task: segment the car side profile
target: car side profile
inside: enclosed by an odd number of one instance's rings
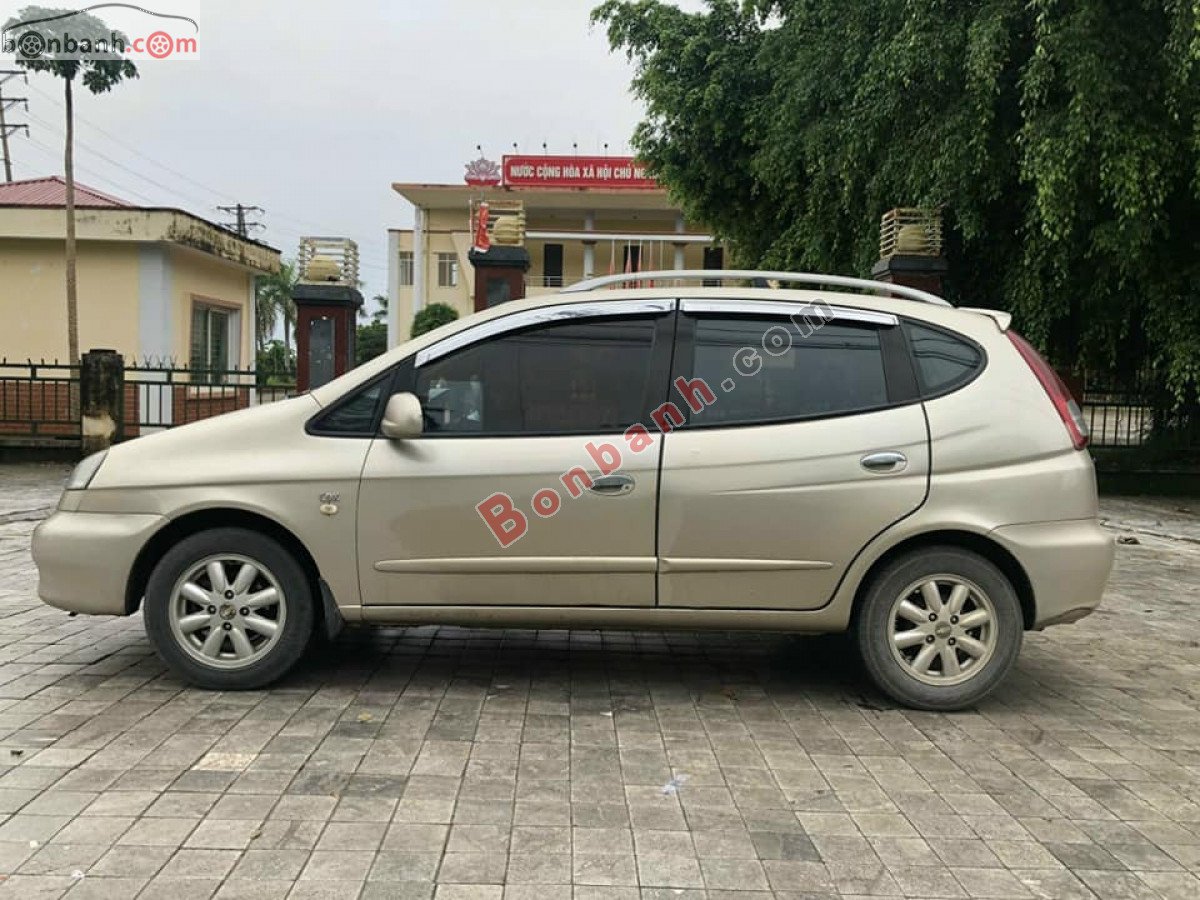
[[[139,438],[82,461],[70,477],[57,510],[33,534],[41,599],[75,613],[130,615],[142,608],[148,635],[166,664],[188,682],[214,689],[257,688],[277,680],[295,665],[316,633],[335,633],[342,623],[560,628],[719,629],[819,633],[850,631],[870,679],[895,700],[919,709],[952,710],[976,703],[1002,680],[1018,656],[1024,631],[1076,621],[1098,606],[1113,560],[1113,541],[1099,524],[1095,474],[1080,413],[1059,378],[999,311],[959,309],[915,289],[825,275],[723,271],[642,273],[595,279],[548,296],[507,303],[439,328],[301,396]],[[780,287],[704,286],[716,280]]]

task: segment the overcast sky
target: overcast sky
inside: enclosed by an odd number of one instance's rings
[[[227,218],[214,207],[239,202],[265,208],[263,238],[291,258],[301,235],[347,236],[359,242],[366,297],[386,292],[386,228],[411,225],[411,208],[389,188],[394,181],[459,182],[477,143],[495,160],[517,142],[522,152],[540,152],[543,140],[552,152],[599,152],[606,141],[612,154],[624,153],[641,109],[627,91],[631,71],[622,54],[610,54],[602,29],[589,26],[588,13],[599,0],[527,0],[501,3],[478,0],[410,0],[344,3],[152,0],[153,11],[191,16],[199,25],[196,60],[140,62],[140,78],[100,97],[77,93],[77,180],[136,203],[178,206],[217,221]],[[15,178],[62,173],[63,115],[61,81],[35,73],[28,87],[9,81],[4,94],[30,97],[29,113],[10,111],[10,121],[29,121],[32,136],[11,141]],[[132,11],[101,9],[93,13],[122,30],[147,34],[164,24]],[[0,23],[26,5],[2,2]],[[191,35],[190,25],[166,22],[171,34]]]

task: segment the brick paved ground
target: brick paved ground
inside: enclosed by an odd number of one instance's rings
[[[228,695],[191,690],[166,675],[143,637],[140,620],[71,619],[37,603],[27,535],[57,494],[58,467],[0,468],[0,898],[338,898],[597,900],[715,898],[897,896],[940,898],[1200,897],[1200,520],[1176,503],[1105,502],[1106,516],[1141,543],[1122,547],[1104,609],[1080,624],[1029,636],[1018,668],[1002,691],[975,712],[942,716],[897,710],[862,685],[839,640],[746,635],[492,632],[443,629],[356,631],[273,690]]]

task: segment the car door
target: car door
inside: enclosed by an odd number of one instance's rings
[[[895,316],[871,311],[777,302],[682,300],[678,323],[672,398],[684,423],[666,435],[661,479],[659,533],[660,605],[680,607],[784,609],[814,609],[827,603],[851,560],[872,537],[921,506],[927,491],[929,467],[928,432],[904,338]]]
[[[372,441],[360,484],[358,540],[361,585],[365,604],[653,606],[655,599],[655,516],[660,448],[632,453],[623,433],[663,398],[668,384],[675,300],[583,302],[522,312],[489,321],[424,349],[398,373],[393,390],[414,392],[422,403],[425,431],[418,439]]]

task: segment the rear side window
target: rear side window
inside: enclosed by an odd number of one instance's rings
[[[927,396],[947,393],[965,384],[972,379],[981,368],[984,360],[982,351],[975,345],[946,331],[906,322],[904,326],[916,366],[917,375],[923,395]]]
[[[888,406],[888,393],[878,328],[829,323],[804,338],[797,337],[775,352],[764,352],[764,335],[795,331],[787,318],[735,316],[704,316],[695,321],[693,374],[708,383],[717,395],[717,401],[692,421],[699,426],[750,424],[838,415]],[[762,367],[737,357],[748,348],[755,348]]]

